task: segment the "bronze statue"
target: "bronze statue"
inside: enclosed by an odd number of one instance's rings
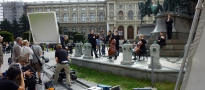
[[[143,1],[138,2],[138,5],[141,16],[141,25],[144,21],[143,22],[143,17],[147,15],[150,16],[150,14],[154,14],[155,17],[160,10],[162,13],[163,9],[162,6],[159,4],[159,0],[157,0],[157,5],[152,5],[152,0],[147,0],[146,3],[142,2]]]

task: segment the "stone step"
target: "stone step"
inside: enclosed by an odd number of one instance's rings
[[[165,47],[164,45],[162,49],[165,50],[184,50],[185,45],[166,45]],[[149,49],[151,44],[146,44],[146,48]]]
[[[185,40],[166,40],[166,44],[169,45],[170,44],[171,45],[175,44],[173,45],[178,44],[184,44],[184,45],[188,42]],[[147,40],[147,44],[151,44],[155,41],[158,41],[156,40]]]
[[[160,52],[160,56],[162,57],[166,56],[164,57],[178,57],[182,55],[183,54],[183,50],[162,50],[164,51]]]

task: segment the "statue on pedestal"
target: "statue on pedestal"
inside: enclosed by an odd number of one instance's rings
[[[153,5],[152,0],[147,0],[146,3],[142,2],[143,1],[138,2],[138,5],[141,16],[141,25],[144,21],[143,22],[143,17],[147,15],[150,16],[150,14],[154,14],[155,17],[160,10],[162,13],[163,10],[162,5],[159,4],[159,0],[157,0],[157,5]]]

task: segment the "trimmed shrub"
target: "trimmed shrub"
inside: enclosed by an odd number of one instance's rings
[[[83,44],[84,40],[84,35],[80,34],[75,34],[73,40],[74,43],[79,42],[81,41]]]
[[[3,38],[3,42],[13,42],[14,41],[13,36],[13,34],[7,31],[0,31],[0,34]]]
[[[24,32],[22,37],[24,41],[25,40],[29,40],[29,31],[25,31],[27,32]],[[30,43],[34,41],[33,40],[32,33],[31,34],[31,39],[30,37],[31,41],[29,41]]]

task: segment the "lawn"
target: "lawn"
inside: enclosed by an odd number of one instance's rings
[[[96,70],[90,69],[83,67],[79,67],[75,65],[71,65],[71,68],[75,69],[77,71],[77,75],[79,79],[80,78],[84,79],[88,81],[94,82],[98,84],[103,84],[111,86],[114,86],[119,85],[122,90],[132,90],[134,88],[138,88],[151,87],[151,81],[147,79],[138,79],[129,77],[121,76],[106,72],[101,72]],[[157,88],[157,90],[174,90],[175,82],[155,82],[155,88]]]

